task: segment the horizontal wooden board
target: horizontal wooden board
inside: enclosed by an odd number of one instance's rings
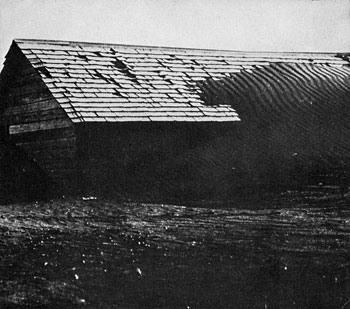
[[[41,81],[33,81],[26,83],[27,84],[22,83],[19,85],[15,85],[10,88],[9,91],[10,94],[21,95],[36,93],[38,92],[45,91],[47,90],[47,86]]]
[[[36,92],[30,94],[20,95],[14,95],[8,98],[10,106],[14,106],[18,105],[29,104],[35,102],[47,100],[49,100],[53,98],[51,93],[47,90],[48,91]]]
[[[28,113],[40,110],[42,111],[45,110],[49,110],[53,109],[58,108],[60,107],[56,101],[55,99],[51,98],[51,99],[29,103],[29,104],[17,106],[12,106],[8,108],[5,112],[5,114],[10,114],[12,115],[17,114]]]
[[[39,110],[35,112],[28,113],[10,114],[7,117],[7,123],[11,125],[22,124],[26,124],[51,120],[66,119],[67,119],[67,116],[63,109],[59,108],[55,108],[57,109],[45,110]]]
[[[72,138],[60,138],[52,140],[37,141],[21,143],[17,143],[18,146],[25,147],[29,147],[43,149],[47,148],[49,149],[56,148],[61,149],[59,148],[64,148],[75,147],[76,143],[76,138],[74,137],[70,137]]]
[[[72,126],[72,124],[71,120],[67,119],[60,119],[58,120],[52,120],[37,122],[23,124],[17,125],[11,125],[9,128],[9,135],[16,134],[27,132],[37,131],[44,130],[48,130],[57,128],[68,127]]]
[[[11,85],[16,86],[24,85],[29,84],[36,83],[42,81],[40,75],[34,69],[33,71],[25,74],[23,73],[16,75],[16,77],[11,81]]]
[[[41,131],[23,132],[25,133],[15,134],[11,135],[11,141],[15,143],[38,141],[53,140],[61,138],[70,138],[75,136],[75,132],[73,127],[66,127],[62,128],[59,128]]]

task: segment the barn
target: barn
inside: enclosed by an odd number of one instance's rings
[[[227,197],[233,195],[237,186],[250,184],[265,185],[294,181],[319,182],[320,177],[333,181],[344,177],[350,162],[349,134],[350,72],[348,55],[343,53],[261,53],[139,46],[43,40],[15,39],[11,45],[0,76],[1,130],[3,139],[21,149],[37,164],[52,183],[51,187],[62,192],[110,192],[144,196],[155,199],[160,196],[191,199]]]

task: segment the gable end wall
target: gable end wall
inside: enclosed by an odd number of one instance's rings
[[[55,184],[55,188],[70,188],[76,177],[76,163],[75,159],[76,151],[76,140],[73,126],[71,122],[64,111],[59,105],[42,80],[39,74],[16,46],[12,46],[6,60],[1,78],[1,85],[0,94],[2,105],[3,115],[1,121],[2,127],[6,128],[8,134],[7,139],[22,149],[26,151],[30,159],[33,159]]]

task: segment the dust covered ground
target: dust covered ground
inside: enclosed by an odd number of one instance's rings
[[[300,192],[290,191],[263,201],[235,202],[219,205],[212,203],[204,204],[197,207],[116,202],[99,199],[95,200],[83,198],[55,200],[22,204],[0,205],[0,308],[220,308],[350,308],[350,197],[342,197],[336,190],[309,190]]]

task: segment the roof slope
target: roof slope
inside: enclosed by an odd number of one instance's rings
[[[238,121],[239,117],[230,103],[217,96],[207,95],[209,83],[240,76],[235,84],[237,89],[246,83],[255,84],[255,91],[265,84],[264,79],[274,80],[274,73],[268,70],[258,74],[259,69],[288,63],[299,67],[293,72],[293,68],[286,70],[285,81],[275,80],[277,90],[270,92],[278,97],[283,98],[283,93],[279,93],[278,86],[280,82],[298,84],[298,79],[312,83],[315,76],[324,75],[331,88],[335,76],[328,76],[329,70],[341,77],[349,74],[349,70],[344,71],[343,66],[349,66],[347,55],[299,53],[251,53],[209,50],[134,46],[54,41],[24,40],[15,40],[14,44],[18,46],[40,74],[46,84],[73,122],[100,121]],[[304,65],[320,66],[318,70],[312,73]],[[216,83],[216,87],[229,87],[230,83],[223,85]],[[307,92],[308,85],[299,86]],[[238,92],[235,101],[240,98]]]

